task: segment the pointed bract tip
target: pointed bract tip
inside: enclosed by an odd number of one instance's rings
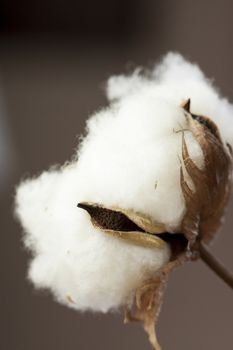
[[[191,99],[190,98],[186,100],[182,105],[183,109],[187,111],[188,112],[190,112],[191,103]]]

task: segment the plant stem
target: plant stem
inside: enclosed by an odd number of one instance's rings
[[[227,285],[233,289],[233,276],[230,271],[229,271],[212,255],[206,247],[205,245],[201,244],[199,246],[199,251],[201,259],[221,278]]]

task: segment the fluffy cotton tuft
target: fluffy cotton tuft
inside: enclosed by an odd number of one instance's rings
[[[156,271],[170,259],[170,251],[168,246],[162,249],[140,247],[107,235],[92,225],[89,215],[77,206],[77,202],[92,202],[101,204],[107,207],[118,207],[137,211],[165,224],[168,231],[173,232],[180,224],[185,212],[185,205],[180,185],[181,133],[174,132],[186,127],[186,119],[180,103],[191,97],[191,112],[197,114],[206,115],[212,118],[219,127],[223,140],[233,146],[233,106],[225,99],[220,96],[198,67],[186,61],[180,55],[171,53],[146,77],[138,71],[128,76],[111,77],[108,82],[107,91],[111,106],[93,115],[87,122],[87,135],[83,140],[72,162],[58,169],[45,171],[37,178],[26,180],[19,185],[16,195],[16,213],[22,224],[25,233],[23,242],[34,253],[29,272],[29,277],[36,287],[50,289],[58,301],[77,309],[83,310],[88,309],[105,312],[131,302],[134,290],[144,281],[154,275]],[[199,167],[203,167],[203,153],[191,133],[186,133],[186,139],[191,157]]]

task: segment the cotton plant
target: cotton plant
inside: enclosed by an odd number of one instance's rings
[[[137,320],[142,322],[154,349],[160,349],[154,328],[160,310],[163,292],[169,273],[176,267],[189,260],[197,260],[200,256],[209,263],[207,245],[212,240],[222,221],[231,185],[233,134],[233,106],[219,94],[211,81],[206,78],[198,66],[187,61],[180,54],[168,53],[152,71],[137,70],[131,74],[110,77],[106,90],[110,105],[92,115],[87,121],[85,135],[81,140],[74,156],[62,166],[52,167],[38,176],[23,180],[16,189],[15,212],[23,228],[23,243],[33,253],[27,276],[36,288],[50,290],[57,301],[76,310],[102,312],[111,312],[121,308],[125,310],[125,321]],[[221,266],[217,272],[224,276]],[[232,283],[231,276],[227,277],[228,284]]]

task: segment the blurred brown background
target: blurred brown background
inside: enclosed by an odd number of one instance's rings
[[[1,227],[1,313],[0,350],[30,350],[125,349],[143,350],[150,349],[146,336],[138,325],[122,325],[122,315],[105,315],[79,314],[53,302],[51,297],[34,291],[25,278],[28,261],[28,255],[22,247],[20,236],[21,231],[12,214],[14,186],[23,176],[36,173],[54,163],[62,163],[70,157],[77,142],[77,137],[83,130],[86,118],[94,111],[105,105],[104,83],[109,75],[128,71],[139,65],[150,65],[169,50],[179,51],[193,61],[197,61],[209,77],[214,77],[223,94],[233,100],[233,76],[232,72],[233,56],[232,36],[233,32],[233,2],[229,0],[215,0],[195,1],[187,0],[161,1],[113,0],[86,1],[54,0],[50,1],[2,0],[0,7],[0,163]],[[203,350],[233,349],[233,295],[231,290],[200,262],[181,267],[170,278],[159,323],[159,337],[164,350]],[[221,235],[214,243],[212,250],[233,271],[232,203]]]

